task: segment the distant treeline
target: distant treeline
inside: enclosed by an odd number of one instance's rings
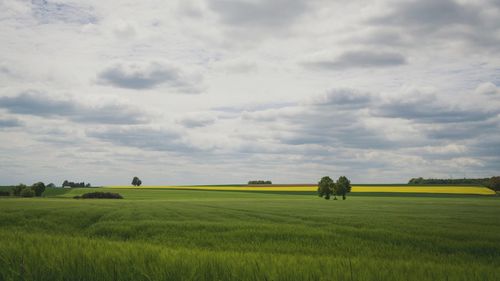
[[[421,177],[417,178],[413,178],[407,183],[410,184],[453,184],[474,185],[484,185],[489,182],[490,178],[478,178],[474,179],[472,178],[454,179],[433,179],[435,178],[425,179]]]
[[[65,180],[62,185],[63,189],[65,187],[72,187],[70,188],[79,187],[86,187],[90,188],[91,186],[91,184],[89,183],[85,184],[85,182],[76,183],[74,182],[70,182],[66,180]]]
[[[253,180],[248,182],[249,185],[254,184],[272,184],[272,181],[257,180]]]
[[[474,179],[470,178],[456,179],[425,179],[421,177],[417,178],[412,178],[407,184],[439,184],[462,185],[480,185],[488,187],[496,191],[500,191],[500,177],[482,178],[478,178]]]

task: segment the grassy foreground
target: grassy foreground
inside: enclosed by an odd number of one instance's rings
[[[54,192],[50,198],[0,198],[0,280],[497,280],[500,275],[500,201],[498,197],[467,196],[463,197],[390,197],[362,196],[350,197],[345,201],[327,201],[311,195],[295,195],[264,193],[151,189],[104,189],[99,190],[117,192],[125,196],[124,200],[74,200],[72,196],[91,191],[87,189],[74,189]]]

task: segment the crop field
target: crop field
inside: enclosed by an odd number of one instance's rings
[[[380,193],[384,192],[395,193],[424,193],[447,194],[466,194],[489,195],[495,195],[494,191],[485,187],[477,186],[448,186],[438,185],[432,186],[426,185],[422,186],[408,185],[352,185],[352,193]],[[145,186],[139,187],[145,189],[175,189],[180,190],[184,189],[191,190],[206,190],[229,191],[271,191],[300,192],[316,192],[317,186],[308,185],[300,186],[292,185],[288,186],[284,185],[272,186],[257,186],[235,185],[216,185],[212,186]],[[132,186],[111,186],[107,188],[137,188]]]
[[[497,280],[500,275],[500,198],[496,196],[465,195],[461,196],[405,196],[400,193],[396,196],[348,196],[348,200],[325,200],[310,194],[235,191],[231,190],[184,190],[177,188],[83,188],[47,190],[44,198],[0,198],[0,280],[135,280],[388,280]],[[121,193],[125,199],[117,200],[72,199],[73,196],[97,190]]]

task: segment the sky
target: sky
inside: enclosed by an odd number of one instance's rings
[[[323,176],[347,176],[353,183],[401,183],[413,177],[440,178],[486,177],[500,175],[500,0],[455,1],[451,0],[388,1],[306,0],[244,0],[102,1],[0,0],[0,185],[41,181],[59,184],[64,180],[89,182],[95,185],[126,185],[137,175],[146,185],[245,183],[249,180],[271,180],[275,183],[315,183]]]

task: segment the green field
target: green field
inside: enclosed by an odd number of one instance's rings
[[[500,275],[500,198],[495,196],[418,196],[398,194],[391,196],[350,196],[347,200],[327,201],[311,194],[228,191],[172,190],[162,189],[102,189],[87,189],[47,190],[45,198],[0,198],[0,280],[266,280],[497,280]],[[124,200],[75,200],[73,196],[95,190],[117,192],[125,196]]]

